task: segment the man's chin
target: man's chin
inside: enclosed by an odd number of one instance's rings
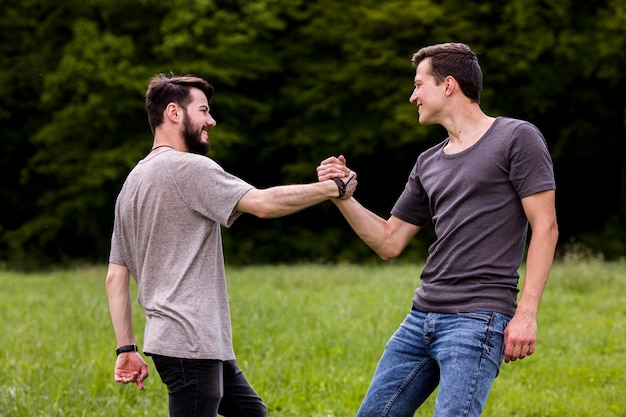
[[[433,124],[427,117],[423,117],[419,115],[418,116],[418,120],[419,124],[424,126]]]
[[[205,155],[209,152],[210,148],[210,143],[207,141],[195,141],[192,143],[187,142],[187,147],[190,153],[198,154],[201,155]]]

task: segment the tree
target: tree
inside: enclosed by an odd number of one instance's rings
[[[145,124],[137,124],[138,117],[145,118],[141,102],[147,71],[140,63],[142,56],[129,32],[124,33],[128,9],[113,2],[107,6],[98,7],[73,0],[43,10],[34,35],[28,34],[23,38],[34,43],[28,57],[43,53],[44,63],[40,67],[42,81],[34,98],[38,101],[27,114],[28,120],[37,120],[37,127],[28,137],[34,152],[22,172],[21,184],[25,189],[37,191],[30,202],[36,213],[17,228],[6,233],[6,240],[15,253],[23,253],[25,258],[36,259],[35,254],[44,255],[57,261],[76,258],[91,258],[104,253],[108,244],[103,238],[103,230],[109,230],[112,207],[110,195],[138,156],[136,144],[145,133]],[[23,10],[15,6],[16,22],[30,13],[30,9]],[[42,39],[43,51],[34,42]],[[120,132],[124,132],[124,141],[120,141]],[[130,23],[131,29],[136,29],[135,23]]]
[[[150,77],[160,72],[191,73],[208,79],[217,89],[211,105],[219,126],[211,133],[211,157],[230,171],[260,188],[282,183],[315,181],[315,166],[326,156],[344,153],[360,178],[357,196],[366,206],[385,217],[399,194],[418,153],[446,137],[442,128],[419,126],[415,107],[408,103],[414,71],[409,59],[420,46],[453,40],[467,43],[478,53],[485,75],[483,106],[489,114],[524,118],[534,123],[544,132],[555,163],[559,217],[562,239],[579,239],[614,256],[626,250],[626,151],[626,104],[624,95],[626,6],[621,1],[527,0],[468,2],[457,0],[370,0],[339,2],[328,0],[173,0],[169,2],[99,0],[53,4],[43,0],[7,1],[0,19],[0,119],[2,183],[0,187],[0,250],[4,259],[37,259],[106,261],[115,197],[128,171],[149,150],[151,139],[142,98]],[[267,222],[244,216],[225,235],[227,260],[241,262],[280,262],[306,259],[361,261],[375,257],[353,234],[332,204],[323,204],[290,217]],[[423,257],[430,237],[427,231],[416,240],[407,257]]]

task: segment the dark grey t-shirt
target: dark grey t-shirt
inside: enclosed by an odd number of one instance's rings
[[[404,190],[392,210],[392,214],[402,220],[421,227],[432,221],[437,238],[429,249],[429,253],[413,303],[416,309],[428,312],[449,313],[477,311],[496,311],[512,316],[515,312],[518,289],[518,269],[523,258],[528,224],[520,199],[539,192],[556,188],[552,163],[544,138],[535,126],[527,122],[508,118],[497,118],[491,127],[475,145],[460,153],[449,155],[443,151],[448,139],[425,151],[418,157]]]

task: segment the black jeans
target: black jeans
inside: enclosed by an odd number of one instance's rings
[[[168,357],[157,355],[151,355],[156,368],[163,382],[167,386],[169,398],[169,409],[170,417],[214,417],[219,415],[226,417],[265,417],[267,413],[266,406],[258,395],[250,385],[245,376],[234,360],[230,361],[187,359]]]

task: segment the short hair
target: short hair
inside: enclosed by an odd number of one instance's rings
[[[213,86],[203,79],[192,75],[176,76],[173,74],[158,74],[151,79],[146,95],[145,102],[150,126],[153,133],[157,127],[163,123],[163,114],[168,104],[174,102],[186,110],[187,106],[191,101],[190,89],[195,87],[202,91],[210,102],[214,92]]]
[[[425,58],[430,58],[430,72],[435,78],[437,85],[444,81],[445,77],[450,76],[454,77],[458,83],[464,95],[474,102],[479,103],[483,84],[483,74],[476,55],[466,44],[460,43],[442,43],[421,48],[421,49],[412,56],[412,63],[416,68]]]

